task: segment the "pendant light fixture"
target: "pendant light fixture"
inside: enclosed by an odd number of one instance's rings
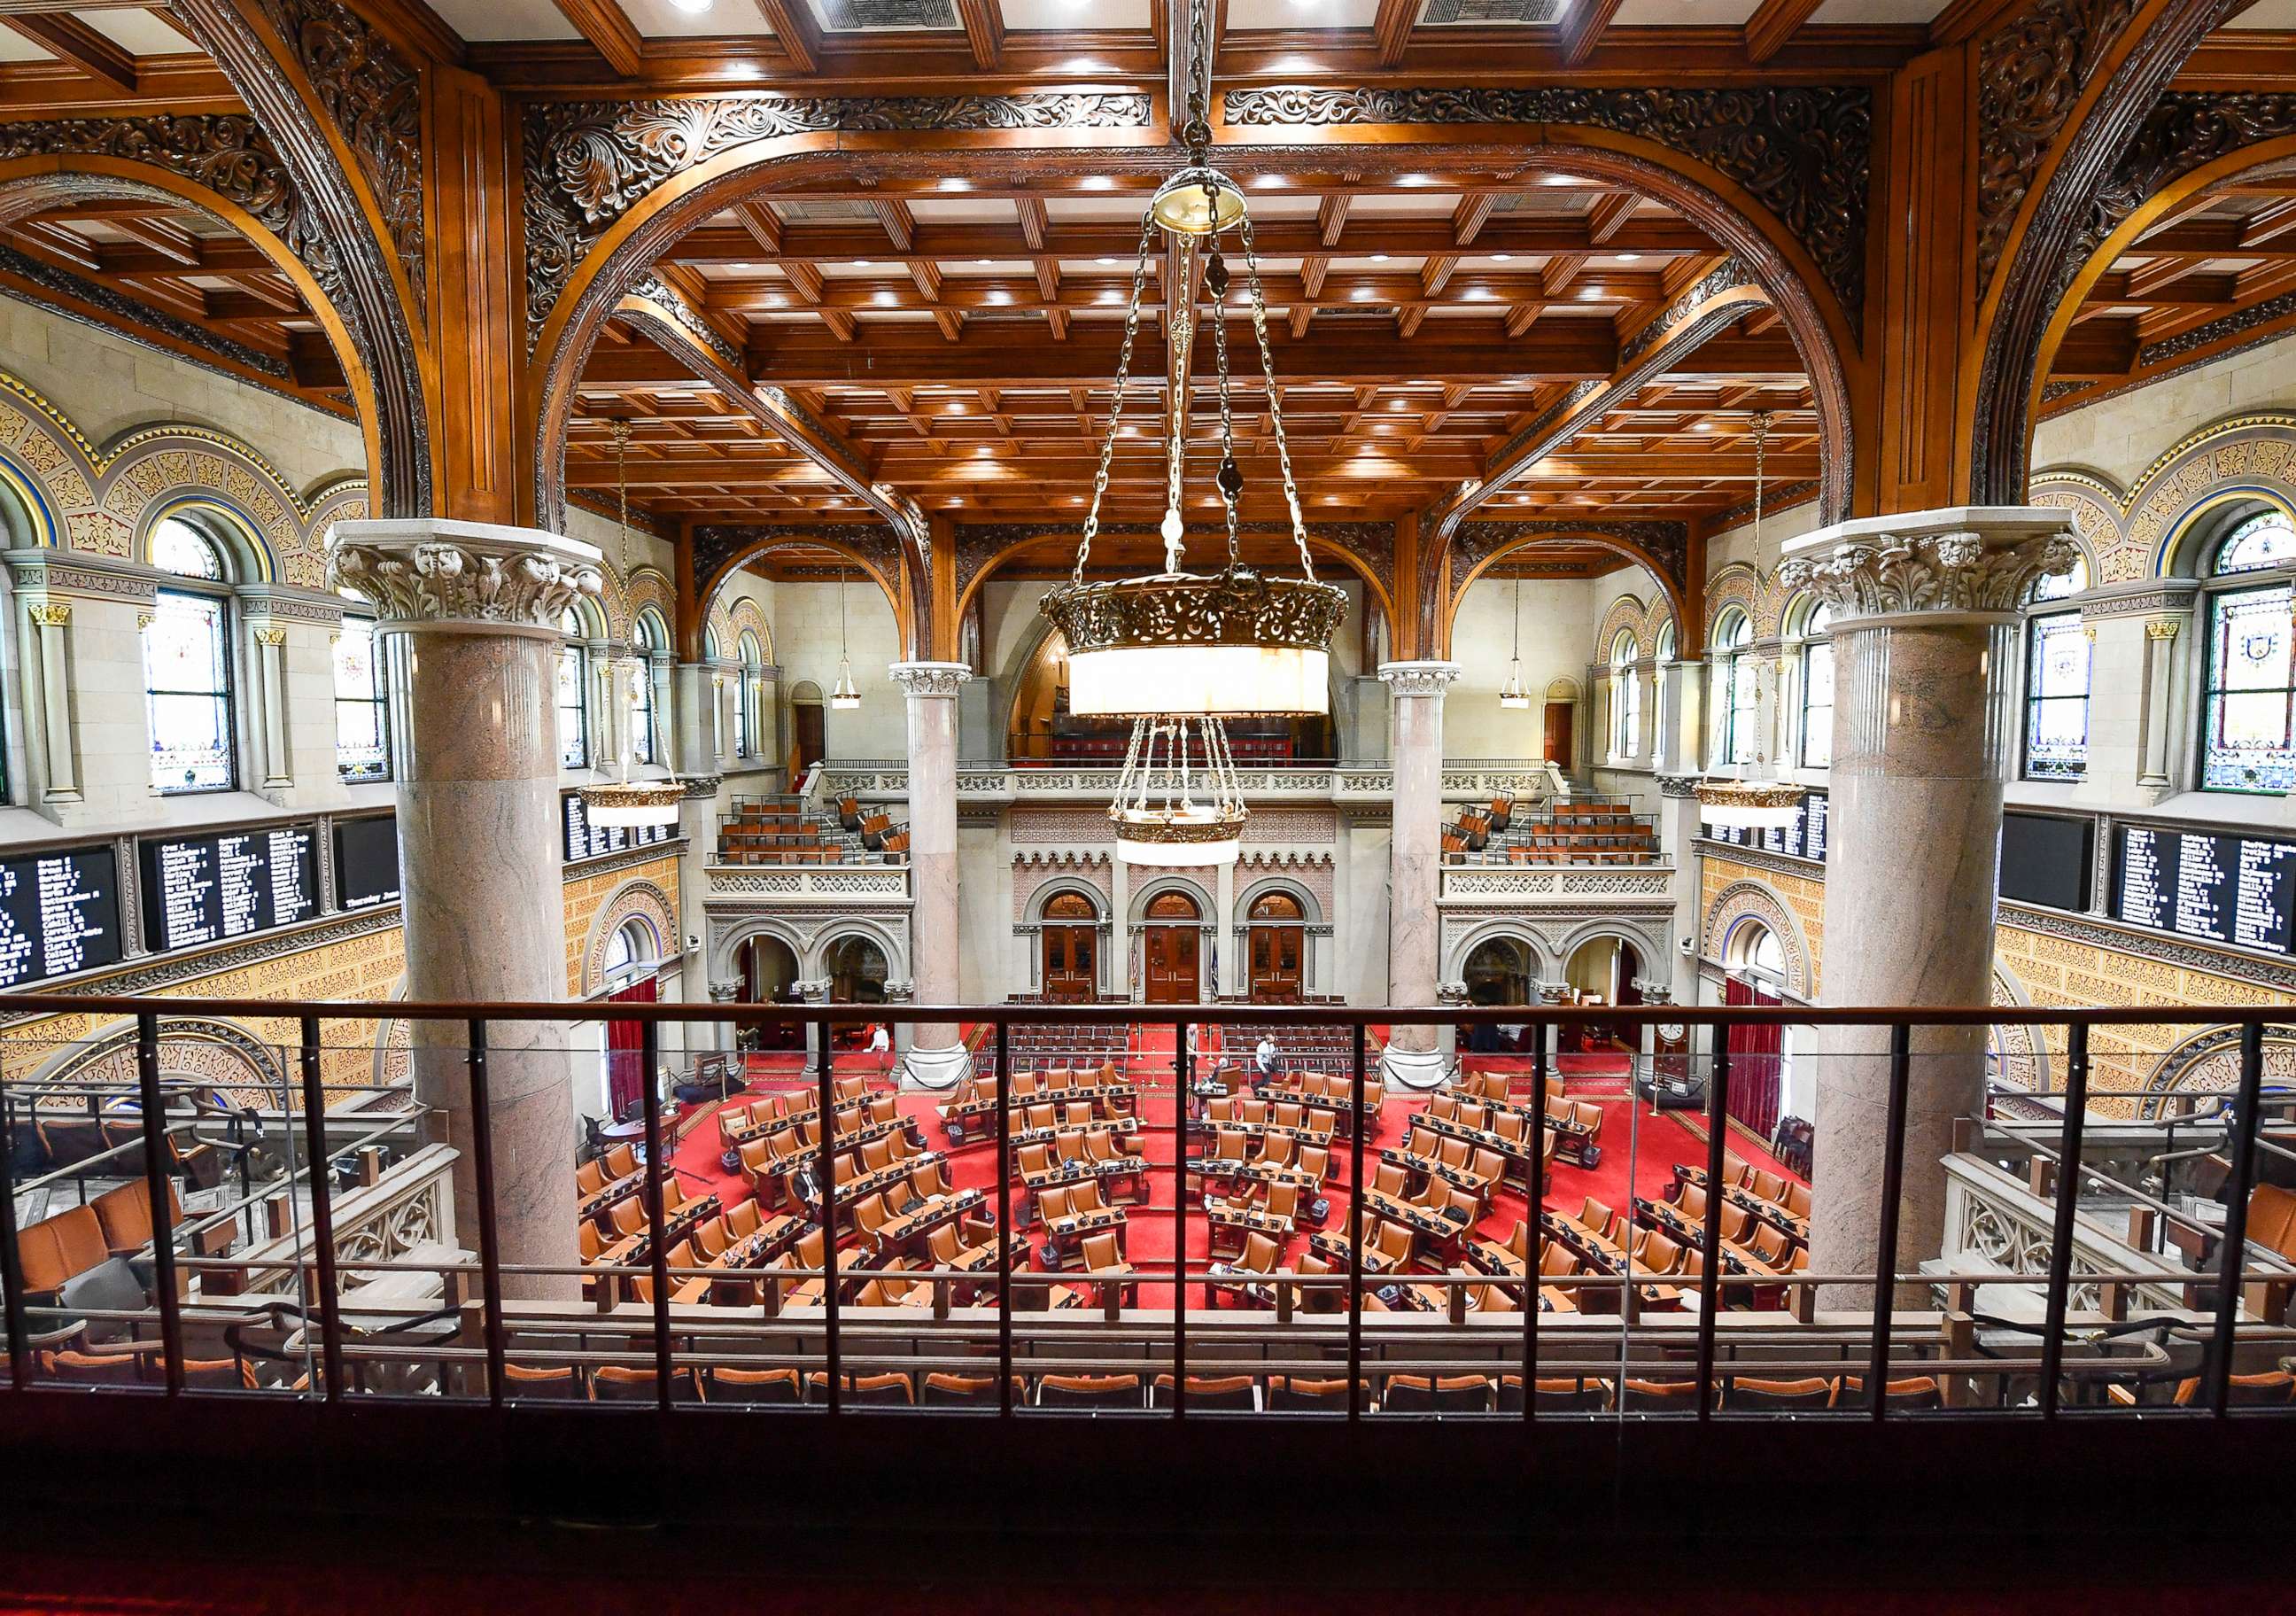
[[[1702,821],[1720,827],[1759,832],[1790,828],[1795,822],[1806,792],[1802,787],[1779,776],[1769,777],[1766,734],[1758,733],[1751,774],[1742,768],[1729,779],[1709,776],[1695,788]],[[1751,420],[1756,461],[1756,483],[1753,518],[1753,568],[1758,593],[1764,586],[1763,507],[1766,485],[1766,451],[1770,419],[1768,412],[1759,412]],[[1763,673],[1767,659],[1755,658],[1755,709],[1759,717],[1764,700]]]
[[[675,782],[643,783],[636,780],[630,723],[620,726],[619,781],[583,786],[578,791],[589,824],[603,828],[633,828],[676,825],[685,790]],[[628,526],[627,461],[632,429],[626,419],[611,420],[608,431],[616,447],[619,507],[614,563],[617,575],[627,578],[624,565]],[[650,679],[652,673],[644,654],[636,651],[634,638],[632,661],[636,679]],[[637,704],[638,688],[632,685],[631,705]]]
[[[1329,713],[1329,644],[1348,606],[1344,590],[1316,580],[1285,435],[1250,220],[1242,188],[1210,164],[1206,11],[1201,0],[1191,10],[1186,163],[1162,184],[1144,213],[1105,436],[1070,580],[1046,595],[1039,609],[1062,633],[1068,652],[1070,714],[1135,719],[1124,774],[1109,812],[1125,857],[1134,862],[1195,865],[1231,858],[1246,812],[1221,720],[1237,716],[1316,717]],[[1208,324],[1215,359],[1220,461],[1213,484],[1225,514],[1226,566],[1210,576],[1185,570],[1184,477],[1190,416],[1176,390],[1167,417],[1163,571],[1126,579],[1087,583],[1086,576],[1122,420],[1150,263],[1160,229],[1168,237],[1175,282],[1186,296],[1186,313],[1168,324],[1168,374],[1184,390],[1200,317]],[[1234,275],[1218,238],[1235,229],[1292,539],[1303,570],[1299,578],[1267,575],[1244,566],[1240,554],[1240,503],[1245,478],[1236,460],[1226,305]],[[1205,801],[1190,796],[1192,732],[1206,773]]]
[[[1520,614],[1521,578],[1519,571],[1514,580],[1513,653],[1508,675],[1499,692],[1498,703],[1503,709],[1518,710],[1529,708],[1529,699],[1524,683],[1520,655]]]
[[[840,656],[838,677],[827,702],[832,709],[849,710],[859,707],[861,698],[853,677],[848,633],[846,591],[847,573],[840,567],[838,577],[840,628]]]

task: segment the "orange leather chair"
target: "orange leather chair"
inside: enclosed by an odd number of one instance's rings
[[[97,1198],[90,1204],[97,1218],[111,1255],[130,1255],[152,1243],[155,1233],[147,1185],[141,1180],[119,1186]],[[172,1180],[168,1186],[171,1229],[181,1222],[180,1202]]]
[[[18,1242],[22,1283],[28,1297],[53,1301],[54,1293],[74,1277],[105,1262],[111,1254],[101,1221],[92,1207],[80,1205],[19,1230]]]

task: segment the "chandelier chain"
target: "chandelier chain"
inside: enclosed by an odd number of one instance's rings
[[[1263,368],[1271,426],[1275,443],[1282,481],[1293,536],[1305,578],[1312,583],[1316,576],[1310,554],[1283,422],[1250,217],[1247,212],[1239,222],[1240,239],[1244,253],[1252,323]]]
[[[1223,473],[1235,460],[1230,357],[1226,333],[1225,299],[1216,292],[1210,299],[1206,316],[1214,337]],[[1215,482],[1223,501],[1229,569],[1234,570],[1241,566],[1238,499],[1222,477]]]
[[[1152,217],[1144,215],[1116,375],[1111,416],[1100,450],[1090,504],[1071,577],[1073,584],[1082,587],[1091,546],[1099,528],[1101,509],[1111,474],[1111,463],[1127,396],[1128,382],[1139,322],[1151,244],[1155,227]]]

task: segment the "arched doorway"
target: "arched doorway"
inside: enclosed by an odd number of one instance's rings
[[[1059,1002],[1089,1002],[1097,996],[1098,915],[1092,901],[1078,892],[1062,892],[1052,897],[1045,905],[1040,932],[1042,994],[1046,999]]]
[[[794,1004],[797,1000],[798,963],[793,950],[780,939],[760,933],[743,939],[734,951],[741,1001],[751,1004]],[[785,1021],[768,1016],[749,1016],[737,1022],[737,1036],[742,1046],[762,1050],[787,1050],[805,1047],[803,1023],[794,1019]]]
[[[856,934],[840,939],[830,946],[824,958],[830,986],[829,1001],[835,1004],[883,1004],[889,972],[884,954],[873,940]]]
[[[1250,907],[1247,941],[1248,989],[1251,1001],[1266,1003],[1299,1003],[1304,983],[1305,915],[1297,898],[1277,890],[1261,895]]]
[[[1636,980],[1642,970],[1639,951],[1624,939],[1607,936],[1589,939],[1572,952],[1565,968],[1565,980],[1578,1003],[1593,1005],[1625,1005],[1643,1002]],[[1634,1047],[1631,1039],[1621,1037],[1620,1029],[1595,1022],[1564,1029],[1562,1047],[1593,1053],[1611,1053]]]
[[[1531,976],[1529,952],[1517,939],[1490,937],[1471,949],[1462,970],[1469,1004],[1479,1006],[1527,1005],[1531,1002]],[[1487,1023],[1463,1029],[1459,1046],[1473,1054],[1502,1054],[1519,1047],[1521,1040],[1519,1029]]]
[[[1201,911],[1196,900],[1185,892],[1168,891],[1152,898],[1147,907],[1143,931],[1144,1000],[1151,1004],[1194,1004],[1201,999],[1200,960]]]
[[[1575,717],[1578,693],[1576,683],[1564,677],[1549,682],[1544,699],[1543,758],[1567,772],[1573,767],[1575,741]]]
[[[791,734],[793,750],[791,775],[791,790],[808,770],[825,758],[825,723],[822,693],[818,685],[810,680],[796,683],[791,693]]]

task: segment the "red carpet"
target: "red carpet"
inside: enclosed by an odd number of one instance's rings
[[[1546,1202],[1553,1210],[1575,1212],[1588,1195],[1621,1212],[1636,1195],[1660,1198],[1670,1189],[1676,1164],[1704,1165],[1704,1139],[1669,1113],[1657,1114],[1629,1098],[1624,1055],[1590,1054],[1559,1058],[1570,1097],[1599,1103],[1607,1114],[1599,1136],[1602,1158],[1592,1170],[1558,1160],[1550,1175]],[[1149,1204],[1130,1209],[1125,1243],[1129,1261],[1144,1275],[1162,1279],[1141,1285],[1139,1306],[1169,1307],[1175,1239],[1175,1078],[1170,1027],[1135,1027],[1128,1066],[1139,1090],[1144,1153],[1152,1162]],[[959,1188],[978,1187],[995,1194],[993,1140],[949,1150],[931,1093],[908,1092],[899,1100],[903,1112],[920,1120],[928,1148],[948,1152],[951,1181]],[[673,1156],[673,1166],[690,1189],[713,1191],[729,1207],[749,1194],[742,1178],[721,1169],[717,1126],[706,1118],[692,1128]],[[782,1089],[811,1091],[815,1079],[791,1056],[753,1064],[752,1098]],[[1399,1143],[1425,1097],[1390,1090],[1379,1134],[1366,1147],[1367,1169],[1380,1146]],[[1519,1192],[1501,1191],[1480,1231],[1502,1238],[1527,1214],[1526,1200]],[[1346,1226],[1348,1149],[1335,1145],[1328,1228],[1338,1232]],[[1191,1275],[1200,1275],[1209,1259],[1208,1230],[1200,1205],[1189,1208],[1187,1252]],[[1734,1134],[1727,1148],[1755,1165],[1784,1172],[1772,1157],[1753,1142]],[[875,1077],[878,1062],[864,1054],[840,1054],[836,1071]],[[1307,1249],[1300,1235],[1284,1251],[1287,1264]],[[1207,1305],[1201,1284],[1190,1287],[1190,1308]],[[1474,1055],[1470,1063],[1480,1068],[1493,1058]]]

